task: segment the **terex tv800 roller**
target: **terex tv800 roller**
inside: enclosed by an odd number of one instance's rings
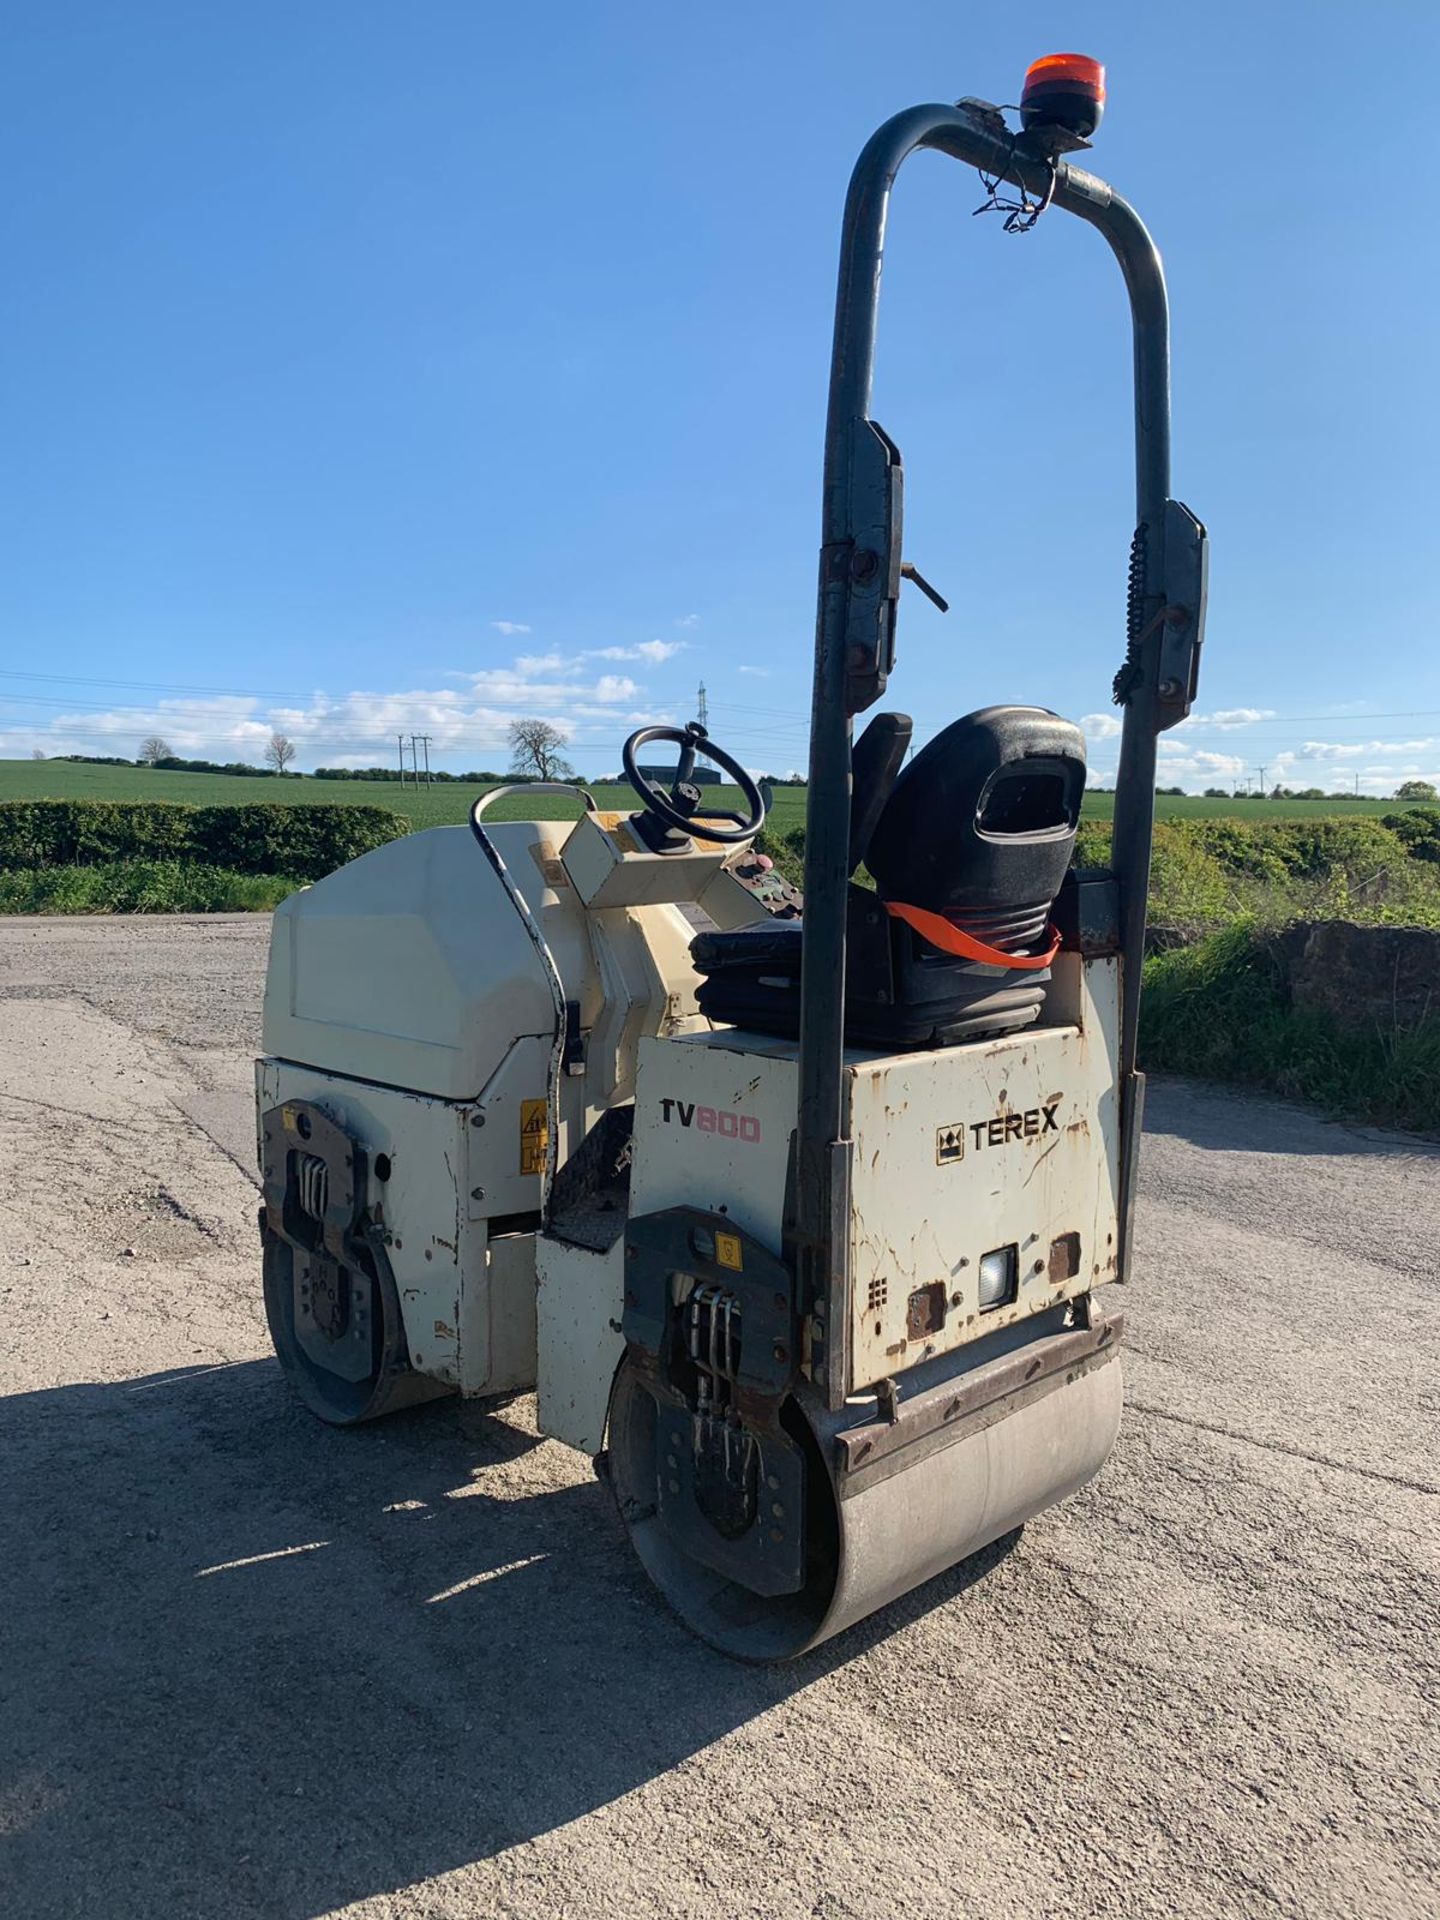
[[[373,852],[285,902],[275,917],[257,1080],[266,1304],[276,1348],[294,1390],[322,1421],[349,1425],[431,1397],[536,1391],[541,1431],[597,1458],[641,1561],[674,1610],[714,1645],[747,1659],[794,1656],[1061,1500],[1100,1470],[1120,1423],[1122,1326],[1115,1283],[1126,1279],[1143,1085],[1135,1057],[1157,737],[1191,710],[1204,622],[1205,530],[1170,494],[1167,298],[1158,252],[1130,204],[1072,159],[1100,123],[1104,70],[1063,54],[1030,69],[1017,127],[984,101],[916,107],[887,122],[860,154],[845,207],[826,443],[803,894],[755,850],[765,811],[756,782],[703,728],[642,727],[625,746],[634,811],[604,812],[577,786],[575,820],[495,820],[487,794],[464,826],[418,833]],[[910,718],[875,708],[896,672],[896,613],[905,581],[938,598],[903,556],[900,452],[869,411],[885,211],[901,163],[925,148],[975,169],[1012,232],[1076,216],[1115,254],[1133,321],[1137,505],[1123,658],[1114,684],[1124,723],[1110,867],[1080,871],[1071,862],[1087,767],[1080,730],[1042,705],[982,705],[911,750]],[[740,797],[694,778],[697,756],[720,768]],[[675,751],[674,778],[655,778],[656,747]]]

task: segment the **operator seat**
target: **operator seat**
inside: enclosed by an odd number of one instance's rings
[[[997,705],[965,716],[936,736],[901,770],[913,727],[907,715],[879,714],[852,749],[850,873],[867,864],[875,891],[851,882],[847,906],[846,1041],[894,1049],[934,1046],[1016,1031],[1038,1020],[1055,947],[1050,914],[1071,859],[1085,780],[1085,746],[1079,728],[1046,709]],[[702,980],[697,997],[700,1010],[716,1022],[797,1038],[803,919],[698,934],[690,950]]]

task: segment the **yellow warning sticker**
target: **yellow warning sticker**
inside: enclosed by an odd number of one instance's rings
[[[742,1270],[742,1250],[739,1235],[717,1231],[715,1238],[716,1256],[718,1264],[737,1273]]]
[[[544,1171],[548,1141],[547,1100],[540,1098],[523,1100],[521,1104],[520,1131],[520,1175],[541,1175]]]

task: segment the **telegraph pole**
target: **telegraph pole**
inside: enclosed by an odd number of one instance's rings
[[[696,720],[703,727],[708,727],[708,704],[706,688],[703,679],[699,684]]]
[[[408,736],[409,748],[409,761],[408,776],[411,783],[418,789],[421,773],[421,748],[424,748],[424,773],[426,786],[433,784],[429,760],[428,748],[433,736],[412,733]],[[407,778],[406,747],[407,736],[399,732],[397,739],[399,762],[400,784],[405,786]]]
[[[1260,784],[1260,797],[1264,799],[1267,795],[1266,776],[1266,768],[1263,764],[1259,766]]]

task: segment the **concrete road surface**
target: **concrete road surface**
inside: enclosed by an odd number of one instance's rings
[[[0,922],[0,1913],[18,1920],[241,1920],[247,1916],[693,1916],[876,1920],[1110,1915],[1411,1917],[1439,1912],[1437,1521],[1440,1517],[1440,1155],[1416,1141],[1339,1128],[1278,1104],[1175,1084],[1153,1088],[1130,1315],[1129,1409],[1118,1450],[1098,1483],[1060,1510],[791,1669],[732,1666],[685,1635],[649,1591],[587,1462],[535,1436],[525,1403],[496,1412],[449,1403],[350,1435],[321,1430],[292,1404],[270,1357],[260,1311],[247,1095],[267,928],[261,920]]]

